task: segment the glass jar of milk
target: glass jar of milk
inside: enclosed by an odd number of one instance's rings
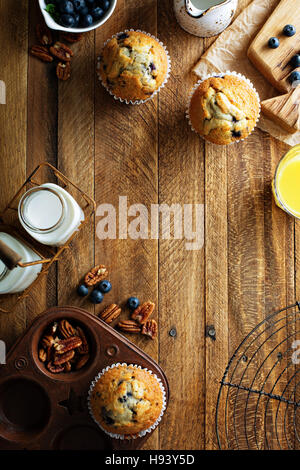
[[[51,183],[45,183],[26,192],[20,201],[18,210],[20,222],[24,228],[34,239],[43,244],[53,246],[63,246],[79,227],[84,218],[84,213],[74,198],[68,192],[58,185]]]
[[[42,264],[38,264],[31,266],[27,266],[23,267],[17,266],[10,270],[0,259],[0,294],[7,294],[18,293],[23,291],[32,284],[38,275],[42,268]],[[0,240],[12,250],[18,254],[22,263],[28,263],[41,260],[41,258],[30,248],[22,242],[9,234],[5,232],[0,232]]]

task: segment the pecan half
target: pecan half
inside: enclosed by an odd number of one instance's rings
[[[64,44],[60,42],[56,42],[53,46],[50,47],[50,53],[55,57],[65,62],[69,62],[71,59],[73,55],[73,53],[71,49],[67,46]]]
[[[67,362],[65,363],[64,372],[71,372],[72,368],[71,362]]]
[[[97,266],[96,266],[88,272],[85,276],[84,281],[86,285],[90,287],[95,285],[97,284],[108,276],[108,272],[105,266],[103,265],[99,265]]]
[[[39,59],[45,62],[52,62],[53,60],[53,58],[49,53],[47,48],[43,46],[37,45],[33,45],[30,50],[30,54]]]
[[[141,324],[145,324],[153,312],[155,307],[155,303],[149,301],[144,303],[135,310],[131,316],[131,318]]]
[[[120,321],[117,325],[120,330],[125,332],[132,333],[139,333],[141,330],[141,326],[136,322],[132,320],[122,320],[124,321]]]
[[[47,351],[45,349],[41,348],[40,347],[38,354],[39,358],[41,362],[46,362],[47,358]]]
[[[56,70],[56,74],[58,78],[59,79],[65,81],[69,79],[71,75],[71,69],[70,62],[62,63],[64,62],[59,62],[57,65]]]
[[[56,374],[63,372],[65,367],[63,366],[65,365],[54,365],[53,362],[50,361],[47,365],[47,368],[51,373]]]
[[[158,332],[158,327],[157,323],[154,319],[150,319],[152,320],[148,320],[145,324],[143,324],[141,333],[153,339],[157,336]]]
[[[110,304],[112,305],[108,305],[99,315],[99,317],[107,323],[109,324],[110,323],[117,318],[118,318],[121,313],[121,309],[118,305],[114,304]]]
[[[73,359],[75,355],[75,351],[74,350],[70,350],[70,351],[60,354],[56,353],[54,357],[53,364],[55,365],[59,365],[64,364],[68,362]]]
[[[55,341],[52,335],[46,335],[42,338],[41,343],[41,344],[45,349],[50,348],[54,345]]]
[[[84,331],[79,327],[77,327],[77,334],[81,340],[82,342],[82,344],[79,348],[78,346],[77,352],[82,355],[85,355],[89,353],[89,345],[86,338]]]
[[[54,323],[50,325],[47,329],[47,334],[51,335],[52,337],[56,332],[58,327],[58,323],[56,322],[54,322]]]
[[[83,34],[79,33],[69,33],[65,32],[61,34],[62,39],[70,43],[74,43],[78,42],[83,39]]]
[[[66,320],[61,320],[59,323],[59,330],[61,334],[65,339],[76,336],[76,332],[75,330],[70,323]]]
[[[90,355],[88,354],[81,356],[79,360],[76,364],[75,369],[78,370],[82,369],[87,363],[89,361]]]
[[[46,25],[45,23],[41,23],[43,24],[38,24],[36,27],[36,31],[37,37],[39,41],[43,46],[47,46],[51,45],[53,41],[52,38],[52,34],[50,30]]]
[[[81,346],[82,345],[82,341],[79,337],[75,336],[63,340],[59,340],[54,346],[55,349],[57,354],[63,354],[67,352],[75,349]]]

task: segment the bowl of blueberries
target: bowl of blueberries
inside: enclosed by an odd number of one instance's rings
[[[107,21],[112,14],[117,4],[117,0],[39,0],[39,4],[46,23],[48,27],[54,30],[71,32],[74,33],[81,33],[90,31],[97,28]]]

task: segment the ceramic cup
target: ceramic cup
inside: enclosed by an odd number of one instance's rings
[[[230,23],[233,17],[237,7],[238,0],[174,0],[174,8],[176,19],[182,28],[191,34],[201,37],[209,37],[214,36],[222,32]]]

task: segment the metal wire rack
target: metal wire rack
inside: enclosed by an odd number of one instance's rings
[[[249,450],[287,450],[300,449],[300,302],[296,303],[272,314],[259,324],[249,333],[236,350],[229,362],[224,374],[219,391],[215,420],[218,443],[221,449]]]

